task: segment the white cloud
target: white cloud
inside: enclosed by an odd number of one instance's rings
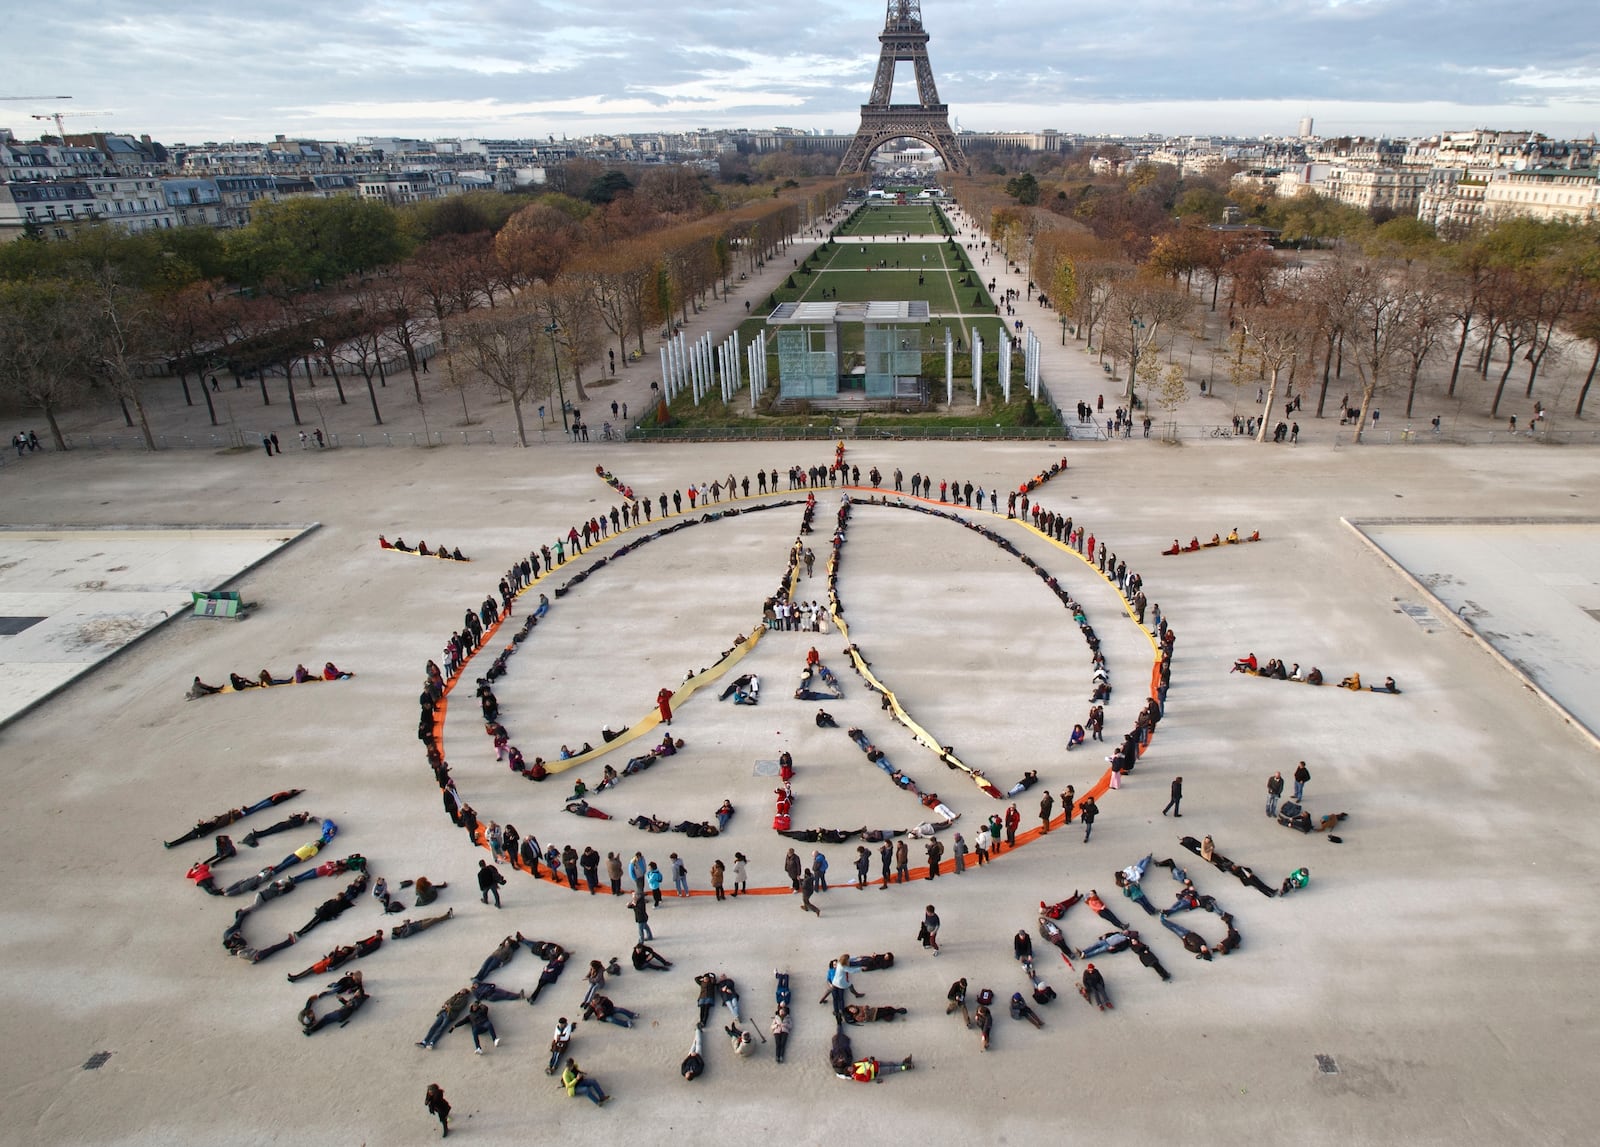
[[[120,0],[112,11],[88,0],[54,0],[7,16],[7,86],[16,91],[61,89],[77,97],[73,106],[115,111],[104,125],[169,139],[292,133],[329,137],[391,131],[417,135],[490,130],[523,134],[777,123],[851,130],[872,81],[882,5],[861,0],[811,0],[805,7],[769,0],[643,5],[631,0],[407,0],[331,5],[304,0],[257,0],[246,8],[185,0]],[[1553,134],[1588,134],[1600,118],[1600,26],[1590,0],[1526,0],[1511,11],[1499,0],[1216,0],[1202,5],[1156,0],[1009,0],[1006,6],[923,0],[939,94],[967,126],[1148,129],[1283,130],[1308,109],[1323,126],[1332,107],[1353,131],[1398,131],[1402,121],[1435,131],[1481,111]],[[10,103],[13,126],[36,109]]]

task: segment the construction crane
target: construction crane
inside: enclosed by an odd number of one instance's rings
[[[108,116],[112,114],[108,112],[56,112],[48,114],[32,114],[30,118],[37,120],[53,120],[57,126],[59,138],[63,146],[67,143],[62,120],[66,117],[95,117]]]

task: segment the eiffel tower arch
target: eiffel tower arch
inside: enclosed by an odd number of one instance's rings
[[[884,31],[880,36],[880,61],[869,102],[861,106],[861,125],[838,171],[840,175],[864,172],[874,151],[896,138],[916,138],[934,148],[949,172],[966,174],[970,172],[958,140],[950,125],[947,106],[940,102],[927,49],[929,37],[922,25],[919,0],[888,0]],[[897,105],[891,100],[896,63],[909,61],[913,66],[918,88],[918,103]]]

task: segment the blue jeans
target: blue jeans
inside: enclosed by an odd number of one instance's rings
[[[637,1019],[637,1014],[627,1009],[613,1006],[613,1014],[605,1017],[603,1021],[628,1028],[633,1027],[633,1021]]]
[[[687,896],[689,891],[688,886],[687,874],[674,876],[674,890],[681,896]]]
[[[1092,944],[1087,948],[1083,949],[1082,954],[1083,958],[1088,959],[1102,954],[1110,949],[1112,943],[1117,941],[1100,940]]]
[[[594,1103],[598,1105],[605,1101],[607,1097],[601,1088],[595,1081],[585,1078],[575,1083],[575,1095],[585,1095]]]
[[[449,1012],[445,1010],[441,1010],[421,1043],[431,1046],[435,1044],[449,1028],[452,1018]]]
[[[476,1048],[481,1048],[480,1037],[486,1032],[492,1042],[497,1040],[497,1035],[493,1026],[492,1022],[486,1022],[480,1027],[475,1026],[471,1029],[474,1046]]]
[[[641,943],[649,940],[653,940],[653,933],[647,921],[638,921],[638,927],[639,939]]]
[[[1296,781],[1294,787],[1293,800],[1298,803],[1302,801],[1303,797],[1303,782]]]
[[[1266,806],[1266,815],[1270,817],[1276,816],[1279,795],[1275,794],[1269,793]]]

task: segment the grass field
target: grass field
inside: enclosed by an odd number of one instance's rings
[[[773,295],[774,302],[811,301],[923,300],[936,316],[993,315],[994,306],[978,272],[972,271],[963,251],[945,244],[919,243],[885,245],[852,243],[845,239],[813,255],[804,268],[795,271]]]
[[[948,233],[938,209],[930,204],[909,204],[902,206],[869,201],[835,230],[841,236],[935,235]]]

